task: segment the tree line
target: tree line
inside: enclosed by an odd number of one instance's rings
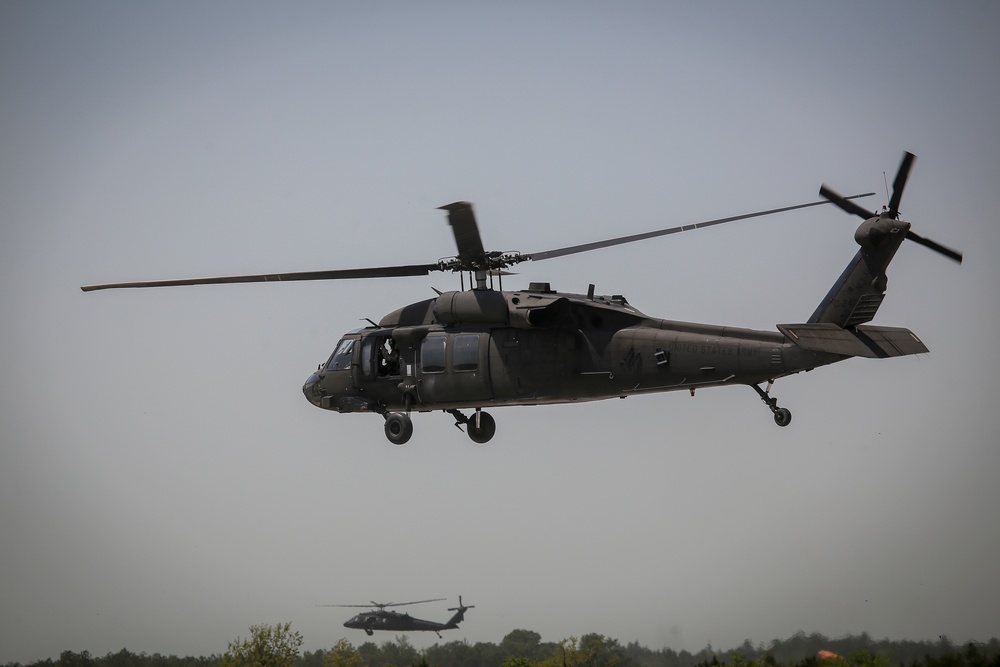
[[[378,643],[366,641],[356,646],[344,637],[330,649],[301,652],[302,636],[287,624],[252,626],[249,637],[231,641],[225,654],[202,657],[182,657],[130,652],[126,649],[100,657],[84,652],[63,651],[57,660],[49,659],[26,664],[10,663],[3,667],[895,667],[1000,667],[1000,641],[954,643],[945,635],[936,641],[874,640],[867,634],[832,639],[820,634],[799,632],[789,638],[754,645],[748,638],[740,647],[719,651],[709,645],[697,652],[651,649],[632,642],[623,645],[616,639],[597,634],[570,637],[557,642],[542,642],[540,633],[519,628],[507,634],[500,643],[452,641],[417,650],[404,635]]]

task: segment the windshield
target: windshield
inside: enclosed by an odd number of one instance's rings
[[[354,339],[342,339],[329,360],[326,367],[328,371],[346,370],[350,369],[355,341]]]

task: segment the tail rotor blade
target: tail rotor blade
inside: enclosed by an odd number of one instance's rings
[[[857,204],[844,197],[827,186],[823,183],[818,194],[848,213],[856,215],[864,220],[873,217],[873,213]]]
[[[923,237],[912,231],[908,231],[906,238],[937,252],[961,264],[963,257],[962,253],[949,248],[927,238]]]
[[[916,158],[915,155],[909,152],[905,152],[893,184],[893,191],[891,199],[888,206],[889,211],[893,218],[897,218],[899,214],[899,207],[903,191],[905,187],[908,175]]]

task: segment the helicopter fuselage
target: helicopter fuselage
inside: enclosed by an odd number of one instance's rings
[[[629,305],[623,297],[555,293],[545,284],[534,284],[527,290],[509,292],[485,290],[450,292],[390,313],[377,325],[345,334],[331,358],[308,379],[302,390],[313,405],[341,412],[371,411],[382,414],[400,410],[453,410],[505,405],[540,405],[618,398],[644,393],[686,390],[730,384],[755,384],[840,360],[845,356],[806,350],[790,341],[781,333],[650,318]]]
[[[437,632],[448,629],[452,629],[456,626],[416,618],[407,613],[402,613],[389,610],[360,613],[356,615],[344,623],[344,627],[363,630],[370,635],[376,630],[401,632],[410,631],[428,631]]]

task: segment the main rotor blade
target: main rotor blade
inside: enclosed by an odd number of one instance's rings
[[[194,285],[240,283],[329,280],[363,278],[415,276],[426,275],[439,268],[437,264],[376,267],[353,269],[264,274],[143,281],[88,285],[80,287],[84,292],[107,289],[159,287]]]
[[[528,257],[533,261],[537,261],[579,253],[612,246],[639,241],[680,232],[702,228],[762,216],[830,203],[826,200],[729,217],[676,227],[589,243],[529,254]],[[876,193],[866,193],[851,196],[841,199],[852,199],[871,196]]]
[[[874,217],[876,214],[869,210],[867,210],[849,200],[856,197],[844,197],[824,184],[820,188],[819,194],[829,201],[848,213],[856,215],[864,220]],[[875,193],[869,193],[868,197]]]
[[[439,207],[439,209],[448,211],[448,222],[452,226],[458,251],[458,259],[465,265],[472,266],[483,261],[486,253],[480,235],[471,203],[464,201],[459,201],[451,204]]]
[[[317,607],[337,607],[360,608],[368,608],[375,607],[380,608],[418,604],[445,600],[448,598],[437,598],[435,599],[431,599],[418,601],[399,603],[379,603],[375,601],[371,601],[370,604],[358,605],[360,604],[349,604],[339,605],[329,604],[317,605]]]
[[[345,605],[325,604],[315,606],[319,607],[326,607],[349,608],[371,608],[372,606],[371,604],[363,605]]]
[[[448,598],[435,598],[437,599],[432,599],[400,603],[391,603],[383,606],[402,606],[432,602],[445,600]]]
[[[893,218],[897,218],[899,214],[899,205],[906,182],[916,156],[909,152],[905,152],[894,181],[892,194],[888,209]]]
[[[912,231],[907,231],[906,238],[937,252],[961,264],[963,257],[962,253],[949,248],[927,238],[923,237]]]

